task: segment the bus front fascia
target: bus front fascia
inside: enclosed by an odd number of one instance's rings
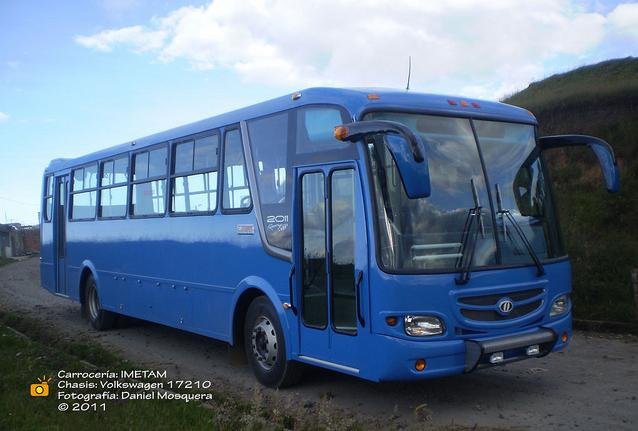
[[[381,139],[395,161],[402,182],[407,196],[411,199],[430,197],[431,189],[429,171],[425,147],[420,137],[407,127],[397,122],[381,120],[363,121],[345,124],[335,127],[334,134],[338,140],[353,143],[365,140],[369,138],[375,139]]]

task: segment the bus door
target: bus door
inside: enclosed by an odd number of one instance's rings
[[[54,266],[56,275],[55,294],[67,295],[66,278],[66,238],[67,216],[68,212],[67,205],[67,193],[69,178],[68,174],[55,178],[55,208],[54,221],[55,225],[54,230]]]
[[[358,355],[365,332],[365,316],[367,297],[367,243],[361,185],[355,164],[336,164],[318,167],[298,169],[295,194],[295,238],[293,248],[296,272],[296,292],[299,322],[300,344],[300,354],[304,360],[357,374],[360,361]]]

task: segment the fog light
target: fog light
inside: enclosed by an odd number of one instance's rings
[[[534,356],[539,354],[540,352],[540,350],[539,345],[534,345],[527,347],[526,352],[526,354],[529,356]]]
[[[415,363],[415,369],[418,371],[423,371],[426,367],[426,361],[423,359],[418,359]]]
[[[556,298],[552,304],[550,312],[550,317],[555,317],[561,315],[565,313],[569,310],[570,302],[570,298],[568,294],[562,295]]]
[[[426,316],[406,315],[404,319],[405,332],[409,335],[414,336],[430,336],[439,335],[444,332],[444,324],[438,317],[432,316]]]
[[[495,364],[502,362],[504,358],[503,352],[495,352],[497,353],[493,353],[490,357],[490,363]]]

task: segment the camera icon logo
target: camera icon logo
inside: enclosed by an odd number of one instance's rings
[[[50,379],[52,378],[46,379],[46,375],[41,378],[38,378],[38,383],[30,384],[30,397],[45,397],[49,396],[49,387],[48,383],[52,380]]]

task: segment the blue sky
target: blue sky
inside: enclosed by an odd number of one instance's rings
[[[412,56],[412,90],[417,91],[459,94],[471,97],[497,99],[553,73],[609,58],[638,55],[638,6],[637,2],[601,1],[535,0],[526,2],[462,0],[427,2],[400,0],[298,2],[293,0],[205,1],[90,0],[49,2],[6,0],[0,2],[0,220],[36,224],[42,171],[52,158],[76,156],[312,85],[404,87],[408,55]]]

